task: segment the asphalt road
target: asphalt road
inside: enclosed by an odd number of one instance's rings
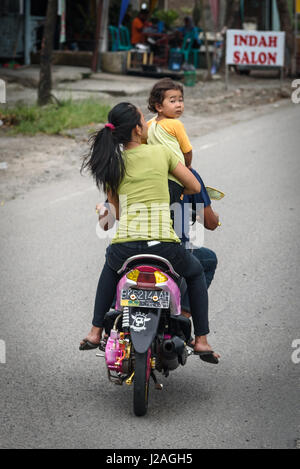
[[[299,286],[300,134],[299,129],[300,105],[284,104],[277,108],[270,106],[267,113],[193,140],[195,153],[193,166],[199,170],[206,183],[223,189],[227,197],[214,204],[222,219],[222,226],[217,232],[206,234],[205,244],[217,252],[219,265],[210,293],[211,345],[223,356],[218,366],[204,364],[196,357],[190,357],[186,366],[171,373],[169,379],[161,378],[165,388],[161,393],[151,386],[149,411],[145,418],[135,418],[132,409],[132,388],[116,386],[108,382],[103,359],[95,357],[95,351],[80,353],[77,346],[90,327],[95,291],[107,243],[97,238],[94,207],[99,198],[91,180],[77,175],[33,190],[22,198],[12,200],[1,207],[1,315],[0,338],[6,346],[6,363],[0,363],[1,394],[0,447],[5,448],[268,448],[294,448],[300,438],[299,397],[299,379],[300,365],[292,362],[293,342],[300,337],[299,310],[300,290]]]

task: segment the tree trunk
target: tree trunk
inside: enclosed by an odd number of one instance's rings
[[[38,89],[38,105],[44,105],[48,104],[51,100],[52,79],[51,76],[51,63],[54,37],[57,14],[57,0],[48,0],[46,19],[44,29],[41,51],[40,58],[40,79]]]
[[[239,13],[240,9],[240,0],[230,0],[226,1],[225,22],[225,26],[229,29],[240,29],[242,26],[240,21],[240,17]]]
[[[202,16],[201,20],[204,38],[206,54],[207,74],[206,80],[210,80],[212,79],[211,72],[211,59],[209,51],[209,47],[207,39],[207,34],[205,14],[205,0],[200,0],[200,6],[202,14]]]
[[[200,20],[201,22],[202,13],[200,4],[199,0],[194,0],[194,5],[192,14],[193,20],[195,26],[198,27]]]
[[[225,22],[224,26],[226,30],[229,29],[240,29],[242,28],[240,16],[240,0],[227,0],[226,3],[225,18]],[[226,33],[225,31],[224,37],[224,41],[221,60],[221,64],[220,68],[224,71],[225,66],[226,46]]]
[[[277,0],[277,6],[279,14],[280,20],[280,24],[281,30],[286,32],[286,46],[288,50],[290,59],[289,64],[287,64],[288,68],[291,68],[292,73],[296,72],[295,71],[294,44],[294,37],[293,26],[289,10],[287,0]]]

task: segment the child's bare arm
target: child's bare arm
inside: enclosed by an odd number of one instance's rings
[[[186,153],[184,153],[185,164],[187,168],[190,168],[191,167],[192,159],[192,150]]]

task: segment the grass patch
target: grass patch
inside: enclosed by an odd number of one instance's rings
[[[4,125],[10,127],[12,134],[20,133],[30,135],[34,135],[37,133],[54,134],[58,134],[63,130],[81,127],[88,124],[106,122],[108,113],[110,109],[109,105],[100,104],[91,99],[79,101],[66,100],[56,104],[51,104],[41,107],[37,105],[28,106],[26,105],[17,105],[11,108],[0,107],[0,118],[4,123]]]

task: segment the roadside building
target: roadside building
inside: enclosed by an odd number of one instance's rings
[[[99,3],[102,7],[102,15],[99,52],[106,52],[111,46],[108,30],[112,14],[118,18],[120,10],[124,7],[127,14],[126,20],[130,26],[134,13],[138,12],[142,4],[146,3],[151,12],[155,8],[167,10],[173,9],[179,12],[181,20],[185,14],[191,14],[195,5],[195,0],[185,0],[184,5],[181,0],[128,0],[100,0],[78,0],[58,0],[57,18],[55,31],[54,46],[56,52],[54,58],[57,63],[89,66],[96,46],[95,38],[96,34],[97,10]],[[16,61],[22,64],[39,63],[38,53],[41,46],[47,6],[47,0],[0,0],[0,27],[1,31],[0,44],[0,62],[11,61]],[[240,8],[235,19],[235,28],[280,31],[280,22],[276,0],[240,0]],[[206,0],[205,17],[207,30],[212,32],[221,31],[225,24],[226,0]],[[288,0],[290,7],[291,15],[295,13],[294,0]]]

